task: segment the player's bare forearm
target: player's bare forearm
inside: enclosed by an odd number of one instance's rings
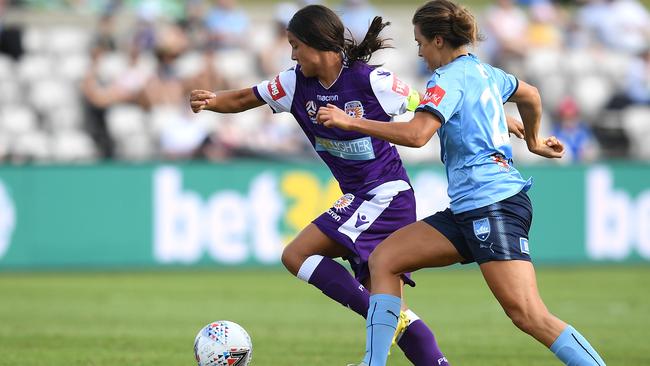
[[[256,96],[251,88],[244,88],[246,89],[222,91],[215,93],[216,97],[209,100],[206,109],[212,111],[222,113],[235,113],[240,112],[260,106],[264,104]]]
[[[325,107],[321,107],[318,112],[317,120],[327,127],[332,128],[336,127],[346,130],[351,130],[375,137],[396,144],[411,147],[420,147],[427,143],[441,124],[436,117],[429,113],[425,112],[416,112],[415,116],[409,122],[383,122],[364,119],[358,119],[350,117],[344,111],[333,105],[329,104]]]
[[[245,89],[214,92],[203,90],[193,90],[190,95],[190,104],[193,111],[197,113],[203,110],[208,110],[220,113],[235,113],[240,112],[263,105],[265,103],[259,100],[251,88]]]
[[[398,145],[410,147],[420,147],[427,143],[428,139],[422,131],[413,124],[409,122],[394,122],[388,123],[362,119],[352,119],[350,126],[352,130],[381,139]]]
[[[515,94],[511,97],[510,101],[515,102],[524,125],[524,138],[529,148],[537,145],[538,141],[538,133],[541,121],[542,109],[541,98],[537,89],[534,87],[520,80],[519,87]]]

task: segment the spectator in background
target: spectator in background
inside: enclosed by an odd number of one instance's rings
[[[291,58],[291,47],[288,41],[286,29],[289,21],[298,9],[297,4],[286,2],[276,4],[273,22],[273,30],[274,38],[269,44],[258,53],[258,57],[261,74],[265,77],[270,77],[276,75],[285,70],[295,65],[295,63]]]
[[[85,127],[91,137],[94,141],[102,157],[110,159],[114,157],[114,147],[115,143],[109,133],[106,118],[106,112],[109,107],[118,103],[134,103],[138,101],[147,76],[145,72],[139,67],[140,53],[139,43],[135,39],[130,45],[127,68],[109,80],[102,73],[101,68],[102,62],[106,54],[118,51],[114,21],[114,13],[109,11],[100,16],[90,53],[90,64],[81,82],[81,90],[84,115]]]
[[[590,127],[581,119],[579,108],[575,100],[571,97],[565,97],[560,103],[556,112],[556,119],[551,134],[554,135],[564,144],[566,153],[565,158],[571,159],[571,162],[590,162],[597,159],[599,152],[599,147]]]
[[[650,105],[650,45],[645,50],[631,60],[627,68],[625,83],[622,90],[614,95],[607,105],[607,109],[614,110],[623,109],[631,105]]]
[[[23,53],[22,38],[22,28],[18,25],[7,24],[6,18],[7,0],[0,0],[0,54],[6,54],[16,60],[20,59]]]
[[[509,61],[519,61],[525,54],[528,48],[527,39],[527,32],[529,25],[529,20],[525,12],[514,3],[514,0],[497,0],[493,5],[489,7],[485,14],[485,31],[487,35],[487,39],[483,49],[488,53],[488,57],[495,66],[502,67]]]
[[[351,35],[355,42],[361,42],[365,37],[368,27],[375,16],[379,15],[378,10],[373,7],[368,0],[344,0],[339,10],[342,21],[344,25],[351,33]]]
[[[602,45],[611,50],[617,50],[633,54],[639,52],[650,43],[650,16],[644,6],[636,0],[581,0],[584,4],[578,11],[576,19],[579,27],[586,32],[590,40],[597,45]]]
[[[609,31],[606,35],[607,39],[607,45],[612,49],[622,51],[631,54],[636,54],[644,50],[650,43],[650,15],[643,5],[637,0],[612,0],[607,17],[601,20],[609,25]]]
[[[531,20],[528,27],[527,36],[528,47],[535,48],[560,49],[563,43],[563,36],[561,26],[560,14],[556,5],[548,0],[537,0],[530,5],[530,12]]]
[[[178,23],[185,33],[189,42],[190,48],[195,49],[202,49],[206,48],[208,41],[208,32],[203,17],[205,13],[205,3],[201,0],[191,0],[184,3],[184,16]]]
[[[239,8],[236,0],[214,0],[214,5],[209,11],[205,20],[209,33],[209,38],[210,44],[214,49],[231,48],[245,48],[247,35],[249,24],[249,18],[245,11]]]

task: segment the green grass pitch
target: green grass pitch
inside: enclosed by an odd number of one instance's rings
[[[364,347],[365,333],[363,320],[348,310],[328,300],[315,289],[282,271],[274,270],[222,270],[110,273],[84,272],[51,274],[0,273],[0,365],[97,366],[194,365],[192,348],[194,336],[203,325],[213,320],[226,319],[238,322],[250,332],[254,345],[253,366],[340,366],[360,360]],[[407,290],[407,299],[413,308],[435,331],[440,344],[452,364],[465,366],[516,365],[538,366],[560,364],[548,350],[516,329],[505,316],[482,280],[475,265],[467,267],[421,271],[416,274],[417,288]],[[648,338],[650,334],[650,267],[599,266],[572,268],[539,267],[538,272],[540,289],[550,310],[575,326],[593,343],[609,365],[650,365]],[[389,366],[410,365],[396,348],[389,358]]]

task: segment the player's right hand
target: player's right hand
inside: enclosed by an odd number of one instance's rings
[[[216,94],[210,91],[204,90],[192,90],[190,94],[190,105],[193,112],[197,113],[206,108],[209,104],[211,99],[216,98]]]
[[[535,146],[529,146],[529,150],[534,153],[541,156],[548,158],[561,158],[564,154],[565,150],[563,145],[554,135],[545,139],[539,139]]]

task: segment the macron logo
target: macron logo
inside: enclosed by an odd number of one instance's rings
[[[432,103],[436,106],[440,106],[439,105],[442,99],[446,93],[445,90],[444,90],[437,85],[432,88],[427,89],[427,91],[423,99],[422,104],[431,103]]]
[[[279,75],[278,75],[271,81],[269,83],[267,87],[268,91],[271,96],[273,100],[278,100],[283,97],[287,95],[286,94],[281,84],[279,79]]]

